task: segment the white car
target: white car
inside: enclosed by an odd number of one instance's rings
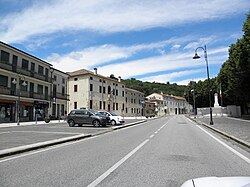
[[[184,183],[181,187],[250,187],[250,177],[204,177],[202,178],[198,178],[189,180]]]
[[[107,111],[97,111],[100,113],[106,116],[109,116],[110,120],[110,124],[113,125],[117,125],[124,124],[125,122],[122,116],[118,116],[116,113]]]

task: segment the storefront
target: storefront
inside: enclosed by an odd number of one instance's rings
[[[37,120],[40,121],[44,120],[44,117],[49,114],[48,113],[49,102],[39,101],[34,101],[35,113],[37,115],[34,115],[34,119],[36,119],[37,116]]]
[[[15,120],[15,101],[7,100],[0,100],[0,123],[7,122],[14,122]]]

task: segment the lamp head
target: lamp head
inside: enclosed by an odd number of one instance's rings
[[[199,59],[200,57],[196,52],[195,55],[193,58],[194,59]]]

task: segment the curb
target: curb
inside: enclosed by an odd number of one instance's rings
[[[79,140],[91,137],[96,136],[110,132],[120,129],[132,126],[138,124],[146,122],[148,120],[143,120],[139,121],[127,124],[127,125],[115,127],[98,133],[92,134],[85,134],[87,135],[82,134],[64,138],[57,139],[49,141],[41,142],[27,145],[21,146],[16,147],[2,150],[0,150],[0,158],[26,152],[30,151],[55,145],[68,142],[73,141]]]
[[[250,148],[250,143],[240,139],[234,136],[222,131],[215,128],[211,126],[204,123],[199,122],[194,119],[190,118],[187,116],[185,117],[187,117],[191,120],[200,125],[202,125],[209,129],[210,129],[230,139],[248,148]]]
[[[93,136],[89,134],[83,135],[85,134],[80,134],[82,135],[78,135],[70,137],[62,138],[49,141],[41,142],[33,144],[29,144],[29,145],[22,146],[6,149],[0,151],[0,158],[17,154],[33,150],[41,148],[45,148],[46,147],[63,143],[67,142],[72,141],[78,140],[86,138]]]

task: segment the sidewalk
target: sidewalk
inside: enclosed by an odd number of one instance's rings
[[[214,117],[213,119],[214,125],[210,125],[210,119],[209,117],[205,118],[195,118],[191,117],[192,119],[193,120],[200,124],[205,126],[235,141],[249,148],[250,148],[250,121],[248,120],[238,118],[224,117]]]

